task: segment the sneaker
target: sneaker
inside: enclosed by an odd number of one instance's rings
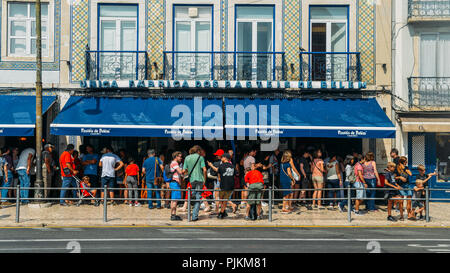
[[[247,216],[245,216],[245,220],[250,221],[251,219]]]
[[[355,211],[354,214],[358,216],[362,216],[364,214],[360,211]]]
[[[66,203],[60,203],[60,206],[70,206]]]
[[[311,206],[307,205],[306,208],[308,210],[312,210],[313,208]]]
[[[344,212],[344,210],[341,205],[338,205],[338,208],[340,212]]]
[[[400,221],[404,221],[404,217],[399,217],[398,221],[399,220]]]
[[[170,207],[169,203],[168,205],[167,203],[164,207],[167,209],[171,208]]]
[[[217,216],[218,219],[223,219],[224,218],[224,214],[223,213],[219,213]]]
[[[136,206],[134,207],[140,207],[142,205],[138,202],[137,201],[134,205]]]
[[[419,220],[422,221],[426,220],[426,217],[422,215],[420,215]]]
[[[262,212],[257,218],[258,220],[262,220],[263,218]]]
[[[182,219],[180,216],[176,215],[171,215],[171,216],[170,220],[173,221],[181,221]]]
[[[198,218],[194,218],[196,219],[191,219],[192,222],[195,222],[199,220]]]
[[[203,210],[205,209],[205,206],[203,202],[200,206],[200,209]]]
[[[389,221],[396,222],[396,219],[393,217],[392,216],[388,216],[387,219]]]
[[[223,218],[228,217],[228,215],[226,211],[225,211],[222,213],[223,217]]]
[[[130,202],[128,205],[131,207],[133,206],[133,203]]]

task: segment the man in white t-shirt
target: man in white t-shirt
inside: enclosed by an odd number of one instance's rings
[[[115,172],[124,166],[124,164],[119,157],[111,152],[113,151],[111,147],[106,147],[106,153],[102,156],[100,160],[99,165],[102,169],[101,180],[102,187],[106,186],[109,188],[114,188],[115,184]],[[114,191],[109,191],[110,198],[114,198]],[[104,198],[104,190],[101,193],[101,198]],[[112,202],[113,206],[115,203],[113,200]],[[117,168],[115,166],[119,164]]]
[[[20,187],[24,188],[25,187],[30,187],[30,172],[32,167],[33,161],[35,154],[35,150],[32,148],[27,148],[22,151],[22,152],[19,157],[19,159],[18,163],[16,167],[16,170],[18,174],[20,183]],[[20,193],[20,197],[23,198],[28,198],[29,192],[28,188],[23,190],[21,188]],[[29,203],[29,200],[23,200],[22,203],[25,204]]]

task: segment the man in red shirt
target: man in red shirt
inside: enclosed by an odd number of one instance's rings
[[[262,199],[262,191],[264,187],[263,184],[264,183],[263,176],[261,172],[257,170],[255,164],[253,164],[250,171],[245,175],[244,179],[249,190],[248,199]],[[262,219],[261,201],[260,200],[256,201],[247,201],[246,214],[245,220],[250,220],[249,214],[251,205],[256,204],[257,206],[257,211],[258,219]]]
[[[74,161],[72,155],[74,151],[74,144],[68,144],[66,149],[61,155],[59,160],[61,172],[62,180],[62,188],[67,188],[71,187],[77,188],[76,182],[72,175],[78,175],[78,171],[75,168]],[[66,189],[62,189],[60,193],[60,206],[66,206],[68,205],[64,200],[66,192]],[[77,191],[72,189],[72,196],[73,198],[77,197]]]

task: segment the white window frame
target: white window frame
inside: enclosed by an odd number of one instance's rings
[[[139,30],[139,26],[137,20],[138,13],[137,12],[136,17],[116,17],[102,16],[98,19],[100,24],[99,29],[100,33],[98,34],[99,36],[99,50],[103,50],[102,45],[102,22],[105,21],[115,21],[116,23],[116,33],[115,48],[117,48],[113,51],[122,51],[121,46],[121,25],[122,21],[133,21],[135,24],[136,36],[135,34],[136,44],[136,51],[138,51],[139,47],[138,41],[137,38],[139,34],[138,32]],[[99,8],[101,9],[101,5]],[[120,4],[117,5],[120,6]]]
[[[238,47],[240,41],[239,39],[239,35],[237,35],[239,32],[239,23],[252,23],[252,52],[257,52],[257,23],[271,23],[271,36],[272,38],[270,42],[271,46],[271,50],[267,52],[273,52],[274,48],[273,42],[274,40],[274,36],[273,38],[274,32],[274,22],[273,18],[271,19],[242,19],[236,18],[236,46]],[[236,47],[236,51],[238,51],[237,49]]]
[[[438,52],[439,54],[439,47],[440,35],[445,34],[450,34],[450,30],[449,32],[441,31],[443,32],[422,32],[420,33],[419,50],[419,65],[421,61],[422,62],[420,55],[422,51],[422,39],[423,35],[436,35],[435,46],[436,46],[435,50],[436,54],[435,59],[435,67],[436,75],[432,76],[435,77],[440,77],[436,74],[438,74],[438,71],[442,71],[442,67],[438,67],[438,59],[440,58]],[[419,76],[422,77],[422,73],[419,67]]]
[[[177,32],[178,22],[189,23],[191,23],[190,24],[191,46],[190,44],[191,51],[197,51],[196,46],[196,23],[199,22],[208,22],[210,27],[210,36],[211,40],[207,42],[210,48],[209,52],[210,51],[212,51],[212,41],[210,41],[213,39],[212,34],[213,32],[212,19],[214,15],[211,10],[211,15],[209,19],[203,18],[176,18],[176,12],[174,12],[174,24],[175,24],[173,37],[174,35],[174,46],[175,46],[174,50],[178,52],[177,43]],[[197,6],[193,5],[188,7],[192,8],[202,8],[207,7],[210,9],[212,8],[209,6]],[[177,7],[176,5],[174,11]]]
[[[344,23],[345,25],[345,31],[346,33],[345,38],[345,42],[346,46],[345,47],[346,52],[348,52],[348,39],[349,35],[348,30],[348,20],[346,19],[326,19],[328,20],[322,19],[310,19],[310,47],[312,52],[312,27],[313,23],[319,23],[326,24],[326,52],[332,52],[331,49],[331,24],[334,23]]]
[[[7,55],[11,57],[34,57],[37,55],[31,53],[32,49],[31,45],[31,41],[36,39],[36,36],[31,36],[32,30],[32,22],[36,22],[36,18],[32,18],[30,13],[32,4],[36,4],[33,2],[22,2],[9,1],[7,4]],[[42,43],[46,40],[47,51],[42,51],[42,57],[48,57],[50,53],[49,28],[49,24],[50,14],[47,14],[47,17],[42,16],[42,21],[41,25],[44,26],[45,25],[47,30],[46,34],[42,33]],[[27,4],[27,17],[10,17],[9,14],[11,4]],[[11,39],[26,39],[26,50],[25,54],[15,54],[11,53]],[[25,36],[11,36],[12,21],[22,22],[26,22],[26,32]],[[51,14],[51,7],[50,3],[43,3],[40,5],[48,5],[47,11]]]

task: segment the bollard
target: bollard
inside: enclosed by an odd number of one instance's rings
[[[17,185],[16,190],[16,219],[16,223],[19,223],[20,217],[20,185]]]
[[[103,221],[106,222],[107,222],[107,186],[105,185],[103,190],[104,194],[104,206]]]
[[[426,190],[426,213],[425,211],[426,215],[426,222],[430,222],[429,213],[429,190],[428,185],[425,190]]]
[[[270,188],[269,191],[269,211],[268,215],[269,213],[268,218],[269,222],[272,222],[272,188]]]
[[[188,217],[187,219],[189,223],[191,220],[191,189],[189,188],[187,192],[188,196],[187,200],[188,204],[187,202],[187,209]]]
[[[348,195],[347,199],[348,205],[347,203],[348,211],[348,222],[351,222],[351,204],[352,206],[351,201],[351,191],[350,184],[349,184],[347,189],[347,193]]]

